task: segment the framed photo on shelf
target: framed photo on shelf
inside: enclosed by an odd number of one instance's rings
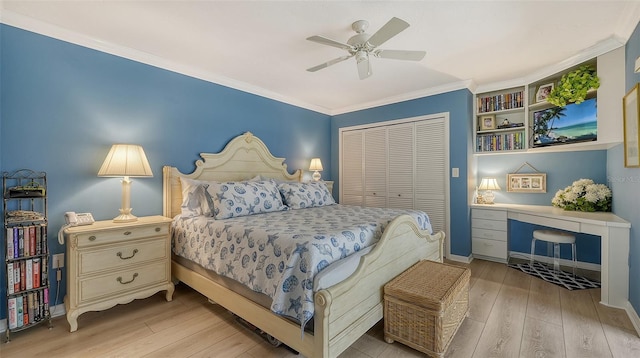
[[[554,83],[547,83],[549,84],[540,85],[537,90],[536,93],[536,102],[544,102],[553,89],[554,87]]]
[[[624,147],[624,167],[640,167],[640,155],[639,151],[640,135],[639,129],[640,125],[640,83],[638,83],[623,97],[623,113]]]
[[[480,116],[479,120],[480,124],[480,130],[492,130],[496,129],[496,119],[495,115],[482,115],[484,116]]]
[[[507,192],[535,193],[546,193],[546,173],[531,173],[527,174],[507,174]]]

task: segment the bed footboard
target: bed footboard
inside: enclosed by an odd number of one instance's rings
[[[427,259],[442,262],[443,254],[444,231],[432,235],[418,228],[410,216],[402,215],[390,223],[374,250],[361,258],[358,268],[348,279],[329,288],[317,292],[315,296],[315,326],[314,357],[336,357],[352,344],[383,317],[383,288],[386,283],[420,260]]]

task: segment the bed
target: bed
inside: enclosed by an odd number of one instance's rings
[[[203,269],[176,257],[172,261],[172,274],[176,281],[181,281],[220,305],[307,357],[336,357],[353,343],[382,318],[383,285],[421,259],[425,259],[442,262],[444,233],[440,232],[432,235],[429,231],[420,229],[417,220],[411,215],[400,215],[389,222],[373,247],[365,254],[361,255],[354,271],[349,277],[331,286],[314,291],[312,296],[313,330],[302,330],[301,322],[276,314],[268,307],[247,297],[241,292],[210,278]],[[186,179],[219,182],[248,180],[257,176],[282,181],[302,181],[302,170],[289,174],[283,158],[275,158],[260,139],[248,132],[231,140],[221,152],[216,154],[202,153],[193,173],[183,174],[176,167],[164,166],[163,171],[163,215],[173,218],[180,217],[183,203],[181,181]]]

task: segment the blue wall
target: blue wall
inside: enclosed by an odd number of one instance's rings
[[[609,182],[613,192],[613,211],[618,215],[631,223],[630,240],[629,271],[629,300],[635,311],[640,312],[640,274],[640,204],[640,168],[624,168],[623,146],[620,145],[608,150],[607,171]],[[625,70],[626,93],[640,81],[640,73],[634,73],[635,60],[640,56],[640,25],[638,25],[626,45],[625,52],[626,65]]]
[[[116,216],[121,205],[121,186],[118,178],[97,178],[97,172],[111,145],[116,142],[141,144],[145,150],[154,174],[153,178],[134,178],[131,201],[133,213],[138,216],[162,214],[162,165],[171,165],[186,173],[193,170],[201,152],[218,152],[234,136],[250,131],[263,140],[275,156],[287,158],[289,171],[308,168],[311,157],[320,157],[325,163],[330,164],[330,120],[329,116],[86,48],[1,24],[0,115],[0,170],[7,171],[25,168],[48,172],[49,222],[49,248],[54,253],[64,252],[64,247],[57,243],[56,234],[62,224],[64,211],[92,212],[97,220],[108,220]],[[326,164],[323,178],[331,179],[331,166]],[[66,283],[62,280],[59,304],[66,293]],[[0,287],[0,303],[4,301],[6,290],[4,283]],[[0,265],[0,281],[4,282],[5,265]],[[0,307],[0,318],[5,316],[6,307],[3,302]],[[50,278],[55,284],[55,275],[52,271]]]
[[[471,253],[470,226],[468,203],[467,177],[468,145],[471,141],[471,120],[473,111],[472,107],[473,95],[466,89],[447,93],[359,111],[335,116],[331,120],[331,162],[334,179],[337,184],[339,169],[339,128],[439,113],[449,112],[450,132],[449,138],[450,144],[450,167],[456,167],[460,170],[458,178],[450,178],[450,207],[451,227],[450,238],[452,254],[468,257]],[[334,194],[339,197],[337,189]]]

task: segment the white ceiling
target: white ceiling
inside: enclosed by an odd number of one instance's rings
[[[54,1],[2,1],[0,20],[4,23],[186,74],[327,114],[335,114],[461,88],[490,87],[498,83],[544,75],[546,69],[575,58],[615,48],[625,43],[640,20],[640,1],[295,1],[140,1],[114,0]],[[312,74],[305,69],[344,55],[346,51],[304,40],[309,36],[320,35],[342,42],[355,34],[351,28],[351,22],[362,19],[370,22],[369,33],[373,33],[394,16],[407,21],[410,27],[379,47],[387,49],[426,50],[427,56],[419,62],[372,58],[373,75],[365,80],[359,80],[354,57]]]

